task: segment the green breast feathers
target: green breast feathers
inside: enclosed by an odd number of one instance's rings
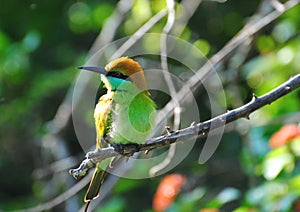
[[[127,92],[110,92],[107,94],[102,96],[96,106],[95,112],[94,114],[96,126],[98,126],[97,137],[97,143],[100,143],[103,136],[111,143],[117,144],[138,143],[143,143],[147,139],[155,124],[156,111],[154,102],[143,92],[138,94],[134,96],[129,95]]]

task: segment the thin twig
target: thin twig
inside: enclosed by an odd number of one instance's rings
[[[167,14],[167,10],[162,10],[155,15],[141,27],[116,51],[110,59],[115,59],[121,56],[131,47],[146,33],[159,21]]]
[[[169,16],[168,17],[167,23],[163,31],[167,34],[169,33],[176,36],[180,36],[189,20],[195,12],[198,7],[203,0],[196,0],[192,1],[188,0],[183,0],[181,3],[183,14],[178,17],[174,20],[175,16],[172,14],[175,13],[174,6],[174,1],[167,0],[168,12]],[[167,62],[167,37],[163,34],[161,37],[161,56],[162,66],[163,71],[164,70],[168,72],[163,72],[164,76],[171,95],[175,99],[175,103],[173,111],[174,116],[173,127],[172,125],[173,130],[178,130],[180,122],[180,115],[181,111],[177,94],[172,81],[170,75]],[[149,170],[149,175],[154,176],[161,170],[162,170],[169,165],[176,152],[176,145],[172,144],[168,150],[168,154],[164,160],[160,163]]]
[[[188,0],[182,0],[181,2],[182,12],[183,10],[183,15],[182,15],[177,18],[176,18],[174,26],[171,30],[170,34],[174,35],[175,36],[180,36],[184,30],[191,17],[192,17],[202,1],[203,0],[192,0],[194,1]]]
[[[271,0],[270,2],[274,8],[278,11],[283,11],[284,9],[284,5],[280,2],[277,0]]]
[[[161,44],[161,64],[163,71],[164,69],[163,75],[166,81],[170,94],[175,100],[176,107],[180,106],[179,105],[177,95],[177,91],[176,93],[175,87],[171,78],[170,73],[168,68],[167,55],[167,35],[172,28],[174,24],[175,20],[175,12],[174,5],[175,5],[173,0],[166,0],[168,9],[168,17],[167,22],[163,30],[163,32],[161,35],[160,46]]]
[[[38,168],[33,171],[33,174],[32,174],[35,179],[41,179],[53,174],[56,173],[64,171],[76,165],[78,160],[79,160],[79,156],[71,156],[54,162],[45,167]],[[81,156],[82,158],[82,154],[80,154]]]
[[[92,55],[97,52],[100,48],[109,43],[114,39],[114,37],[120,26],[127,14],[132,8],[134,0],[121,0],[123,1],[119,1],[113,14],[105,21],[104,26],[101,31],[99,35],[96,39],[93,45],[90,49],[89,54]]]
[[[87,160],[91,163],[96,163],[102,160],[110,157],[114,157],[118,154],[125,155],[132,155],[136,152],[143,151],[149,151],[158,148],[162,147],[167,146],[180,140],[182,142],[190,140],[190,138],[195,137],[203,136],[207,135],[209,131],[241,118],[245,118],[249,119],[250,114],[254,111],[268,104],[270,104],[281,97],[287,94],[300,87],[300,74],[298,74],[276,88],[271,91],[260,97],[253,95],[253,99],[248,103],[240,107],[218,116],[214,118],[204,122],[196,124],[193,124],[189,127],[179,130],[154,138],[148,139],[145,144],[127,145],[118,145],[117,148],[112,146],[107,148],[98,150],[93,152],[85,161]],[[77,175],[83,172],[85,173],[90,167],[86,167],[82,163],[79,169],[69,171],[76,179]]]
[[[173,124],[172,128],[175,130],[179,129],[180,119],[180,107],[177,95],[177,92],[174,85],[168,66],[167,58],[168,58],[167,36],[173,27],[175,22],[175,4],[174,0],[166,0],[166,2],[168,10],[168,18],[166,24],[163,29],[163,33],[161,35],[160,42],[161,52],[160,56],[161,60],[161,66],[163,71],[163,75],[167,85],[170,95],[174,99],[174,103],[175,103],[173,112],[174,116]],[[174,156],[176,148],[176,146],[174,145],[170,145],[167,156],[162,162],[155,166],[151,168],[149,172],[151,176],[155,176],[157,172],[158,172],[168,166]]]

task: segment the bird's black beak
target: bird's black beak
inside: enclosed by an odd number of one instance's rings
[[[105,68],[101,67],[93,66],[81,66],[77,68],[80,69],[91,71],[105,75],[107,74],[107,70],[106,72]]]

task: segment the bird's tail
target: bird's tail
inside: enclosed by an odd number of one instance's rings
[[[101,169],[103,168],[100,168],[100,164],[97,164],[97,165],[90,183],[86,194],[84,200],[86,203],[85,211],[87,211],[90,201],[96,198],[100,195],[100,190],[101,186],[103,183],[106,173],[107,172]]]

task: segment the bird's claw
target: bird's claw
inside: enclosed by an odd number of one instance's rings
[[[139,144],[134,143],[131,143],[127,144],[111,144],[113,147],[115,151],[124,156],[130,157],[131,156],[136,152],[139,151],[140,147]]]

